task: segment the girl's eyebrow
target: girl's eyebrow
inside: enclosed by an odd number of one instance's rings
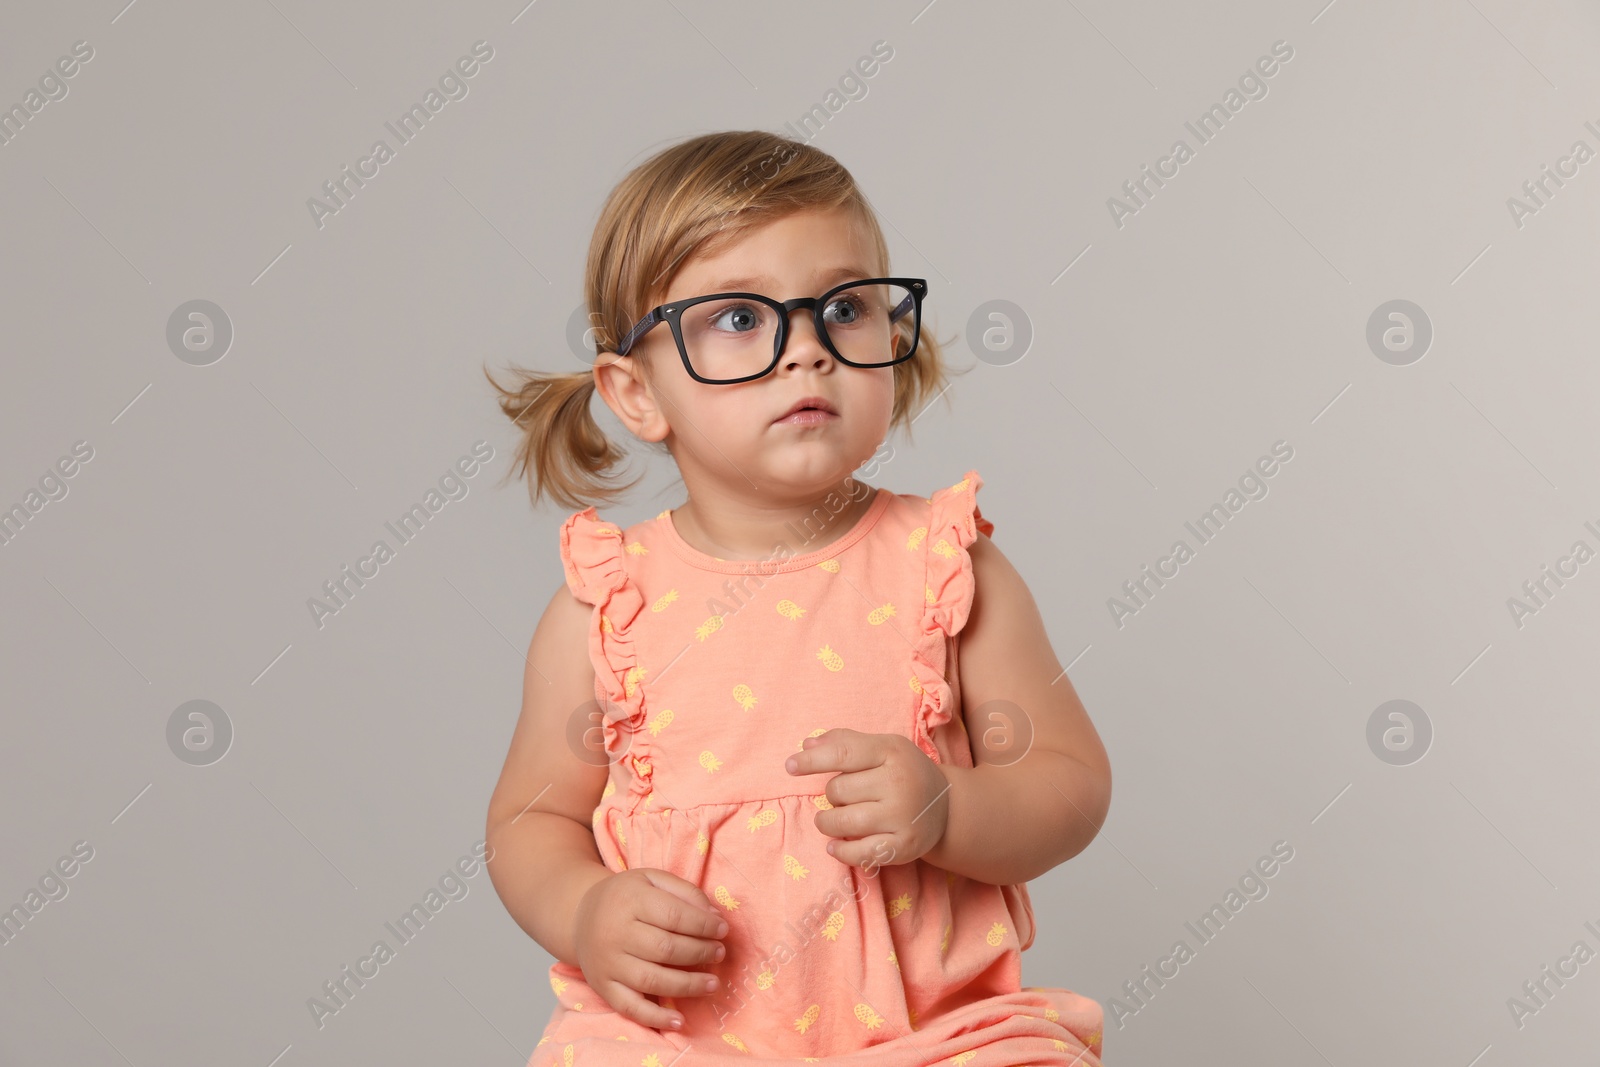
[[[774,284],[773,279],[766,275],[723,278],[714,284],[716,288],[708,288],[706,292],[749,291],[761,291]],[[874,276],[859,267],[853,266],[843,266],[815,275],[821,284]]]

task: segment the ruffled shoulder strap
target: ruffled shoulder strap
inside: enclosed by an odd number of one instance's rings
[[[577,599],[595,606],[588,635],[590,659],[595,670],[597,695],[601,700],[605,750],[613,763],[620,761],[631,769],[631,789],[635,802],[649,793],[650,762],[638,728],[646,718],[643,680],[648,670],[639,662],[633,634],[634,623],[645,607],[644,595],[625,566],[624,532],[615,524],[599,518],[593,505],[570,515],[559,528],[560,554],[567,585]]]
[[[956,713],[954,690],[946,678],[949,643],[965,625],[976,593],[969,548],[980,532],[991,535],[994,525],[980,514],[975,493],[984,482],[976,470],[969,470],[959,482],[936,491],[928,499],[928,525],[920,541],[925,571],[925,604],[919,636],[913,648],[914,684],[921,696],[916,739],[918,746],[936,762],[942,761],[931,735]]]

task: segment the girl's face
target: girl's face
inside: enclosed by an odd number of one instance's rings
[[[872,456],[887,434],[893,408],[894,368],[859,368],[840,363],[820,341],[808,310],[791,313],[786,345],[777,366],[765,377],[735,384],[706,384],[689,377],[668,324],[659,324],[626,356],[599,371],[599,388],[611,408],[643,441],[666,441],[690,490],[714,486],[733,496],[758,495],[775,503],[799,503],[837,486]],[[848,209],[797,212],[753,230],[714,255],[689,259],[672,280],[662,303],[732,290],[759,293],[779,301],[817,296],[847,280],[884,276],[869,239]],[[815,421],[782,421],[796,403],[808,397],[820,397],[838,414]],[[749,319],[736,310],[711,326],[715,329],[749,329]],[[653,380],[647,386],[629,360],[650,360]],[[691,315],[714,307],[707,303],[684,312],[685,337],[689,335]],[[771,311],[756,305],[753,312],[765,316]]]

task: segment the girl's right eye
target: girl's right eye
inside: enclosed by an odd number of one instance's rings
[[[747,304],[736,304],[723,307],[712,319],[711,324],[712,329],[736,333],[748,332],[760,329],[760,313],[757,307]]]

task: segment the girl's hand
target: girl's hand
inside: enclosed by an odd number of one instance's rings
[[[803,741],[803,751],[787,759],[785,768],[793,775],[841,771],[828,781],[824,794],[834,807],[817,813],[814,825],[836,841],[829,841],[828,852],[845,863],[866,867],[909,863],[928,853],[942,838],[947,824],[949,783],[942,770],[912,741],[903,735],[865,733],[846,728],[835,728]]]
[[[682,1015],[646,998],[701,996],[714,992],[720,985],[713,975],[683,968],[717,962],[725,953],[719,939],[727,933],[727,925],[705,894],[696,885],[668,872],[648,867],[620,871],[595,883],[582,898],[575,916],[578,963],[586,981],[619,1014],[654,1030],[671,1029],[674,1019],[682,1026]]]

